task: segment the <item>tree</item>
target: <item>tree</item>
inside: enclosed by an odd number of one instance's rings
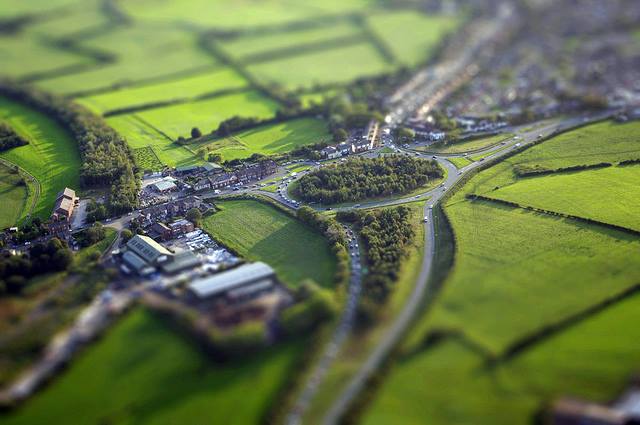
[[[202,219],[202,215],[201,211],[197,208],[192,208],[187,212],[186,217],[189,221],[193,222],[198,227]]]
[[[216,163],[220,163],[222,162],[222,158],[221,154],[217,153],[210,153],[208,156],[208,161],[211,162]]]
[[[198,138],[202,136],[202,134],[199,128],[197,127],[193,127],[191,131],[191,137],[194,138]]]
[[[122,240],[125,242],[129,241],[133,236],[133,232],[132,231],[128,229],[124,229],[123,231],[122,229],[121,236]]]

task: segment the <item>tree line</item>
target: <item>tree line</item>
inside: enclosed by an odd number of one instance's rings
[[[364,248],[368,271],[363,280],[362,298],[358,308],[358,319],[361,326],[372,322],[377,315],[380,308],[387,300],[399,278],[399,272],[403,261],[407,255],[415,237],[415,231],[411,223],[411,210],[405,206],[368,211],[358,211],[338,212],[337,218],[354,224],[360,236]]]
[[[80,182],[83,187],[110,187],[109,205],[112,212],[120,212],[130,210],[136,207],[138,202],[139,181],[135,162],[132,152],[124,139],[118,134],[100,117],[95,115],[87,109],[66,98],[48,93],[33,87],[18,84],[9,80],[0,80],[0,94],[26,104],[53,118],[67,130],[77,142],[82,161],[80,172]]]
[[[3,122],[0,122],[0,152],[16,147],[21,146],[28,144],[28,141],[23,138],[16,133],[9,125]]]
[[[319,202],[325,204],[332,204],[406,193],[425,185],[431,180],[443,177],[443,172],[436,161],[415,158],[404,155],[389,155],[384,157],[374,158],[355,158],[345,163],[313,171],[300,179],[294,189],[294,195],[308,202]]]

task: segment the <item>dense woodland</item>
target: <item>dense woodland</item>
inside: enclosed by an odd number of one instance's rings
[[[28,278],[50,272],[66,270],[72,262],[72,253],[66,244],[58,239],[53,238],[46,243],[41,243],[33,245],[29,250],[28,255],[12,255],[7,252],[3,253],[0,257],[0,294],[6,293],[13,294],[20,293],[26,284]]]
[[[6,150],[16,147],[25,145],[29,142],[20,136],[8,125],[6,123],[0,122],[0,152]]]
[[[301,178],[295,187],[294,195],[306,201],[319,202],[325,204],[332,204],[406,193],[425,185],[431,180],[441,178],[444,174],[437,162],[430,160],[418,159],[403,155],[391,155],[378,158],[355,158],[345,163],[316,170]]]
[[[365,250],[368,272],[365,276],[363,282],[362,300],[359,306],[359,319],[362,324],[366,324],[374,317],[380,306],[384,304],[398,279],[402,261],[407,255],[415,236],[415,232],[411,224],[411,209],[401,206],[400,207],[368,211],[361,211],[339,212],[337,219],[350,222],[355,225],[359,233]]]
[[[52,117],[68,130],[77,143],[82,159],[82,166],[80,172],[80,180],[83,187],[110,187],[109,207],[114,213],[134,209],[138,201],[139,180],[136,175],[136,168],[134,159],[131,151],[124,139],[108,126],[102,118],[95,115],[85,108],[63,97],[50,94],[29,86],[20,85],[8,80],[0,80],[0,94],[24,103]]]

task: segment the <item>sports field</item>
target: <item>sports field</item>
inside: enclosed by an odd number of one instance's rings
[[[0,417],[0,424],[9,425],[46,423],[85,424],[112,423],[178,424],[193,425],[210,422],[217,423],[221,417],[228,424],[259,423],[305,346],[301,343],[282,344],[247,360],[221,364],[214,363],[190,341],[168,327],[167,323],[150,312],[139,308],[122,319],[98,342],[90,347],[54,382],[13,414]]]
[[[19,218],[27,207],[28,193],[27,187],[21,184],[22,177],[3,164],[0,164],[0,199],[2,199],[2,207],[0,210],[0,229],[4,229],[12,226],[16,224]]]
[[[0,153],[0,157],[22,168],[35,177],[41,186],[40,195],[37,201],[33,215],[42,218],[48,218],[51,212],[58,192],[67,187],[79,190],[79,180],[80,158],[75,141],[55,122],[42,114],[16,102],[0,97],[0,120],[6,121],[15,131],[29,141],[29,144],[8,150]]]
[[[194,146],[194,148],[206,147],[213,153],[220,153],[224,160],[248,157],[255,153],[268,155],[288,152],[298,147],[323,141],[331,141],[331,136],[328,132],[326,124],[321,120],[310,118],[303,118],[278,124],[269,125],[239,132],[230,137],[219,139]]]
[[[303,279],[311,279],[323,286],[332,285],[335,267],[335,260],[324,238],[287,214],[260,202],[249,200],[235,200],[215,203],[221,210],[205,218],[203,226],[213,237],[236,252],[241,256],[253,261],[264,261],[274,268],[279,278],[290,287],[296,287]]]

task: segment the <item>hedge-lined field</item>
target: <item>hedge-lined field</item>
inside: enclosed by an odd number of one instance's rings
[[[0,423],[7,425],[46,423],[85,424],[109,423],[182,424],[197,424],[210,419],[213,423],[223,417],[225,423],[234,424],[258,423],[268,409],[304,349],[301,343],[291,343],[278,346],[247,360],[225,364],[215,364],[194,344],[170,328],[167,323],[152,313],[138,308],[122,319],[99,341],[80,354],[79,358],[49,386],[13,414],[0,417]]]
[[[298,147],[319,142],[332,140],[325,123],[321,120],[310,118],[304,118],[277,124],[272,124],[238,132],[231,137],[222,138],[203,144],[198,145],[198,148],[204,146],[214,153],[218,153],[222,155],[223,160],[229,160],[248,157],[255,153],[269,155],[289,152]]]
[[[0,229],[4,229],[12,226],[16,224],[20,216],[24,214],[25,209],[29,206],[27,205],[28,197],[28,191],[26,186],[22,184],[22,177],[5,166],[0,163],[0,197],[2,200],[2,208],[0,208]]]
[[[275,269],[279,279],[291,287],[296,287],[303,279],[312,279],[323,287],[332,284],[336,265],[335,260],[326,241],[322,236],[289,215],[263,203],[251,200],[235,200],[215,203],[221,210],[205,218],[203,226],[214,238],[235,251],[241,256],[253,261],[264,261]]]
[[[0,97],[0,119],[6,121],[19,135],[28,140],[29,144],[0,153],[0,157],[21,167],[34,176],[41,185],[41,193],[33,213],[37,217],[48,218],[51,213],[58,192],[67,187],[79,189],[80,156],[75,141],[56,122],[36,111],[16,102]]]

